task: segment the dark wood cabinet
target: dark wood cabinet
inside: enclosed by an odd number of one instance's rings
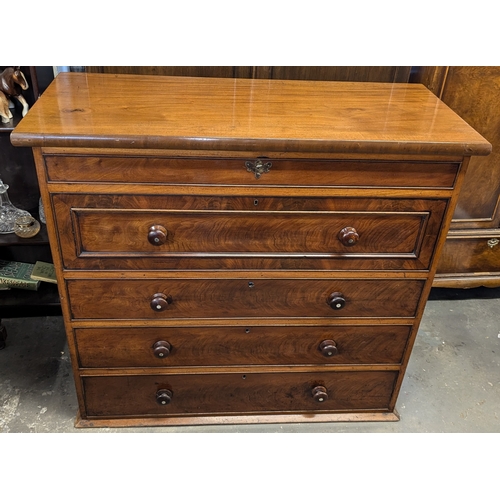
[[[85,71],[89,73],[130,74],[168,76],[217,77],[270,79],[332,81],[353,81],[364,82],[405,83],[409,81],[412,69],[410,66],[405,67],[399,66],[329,66],[325,67],[309,66],[262,66],[256,67],[248,66],[190,67],[160,66],[86,66]]]
[[[487,157],[473,158],[464,182],[464,187],[460,194],[446,243],[443,250],[434,282],[435,286],[467,288],[478,286],[500,286],[500,114],[499,110],[500,98],[500,66],[475,67],[433,67],[419,68],[414,71],[412,78],[425,84],[462,118],[482,134],[493,145],[492,154]]]

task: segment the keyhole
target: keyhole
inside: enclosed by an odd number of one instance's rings
[[[242,379],[246,379],[246,375],[242,375]]]
[[[259,202],[256,198],[254,201],[254,206],[256,206],[260,203]]]
[[[255,286],[254,282],[248,282],[248,284],[249,288],[253,288]]]
[[[250,329],[248,328],[246,328],[245,331],[245,333],[248,333],[246,334],[250,333]]]

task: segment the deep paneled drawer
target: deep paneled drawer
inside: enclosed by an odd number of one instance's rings
[[[146,268],[161,269],[225,268],[229,269],[266,268],[355,269],[359,268],[406,269],[428,269],[446,204],[444,200],[407,200],[314,198],[310,199],[241,197],[194,197],[190,199],[180,196],[102,196],[54,195],[54,204],[63,245],[63,256],[66,267],[80,269]]]
[[[55,156],[49,155],[44,158],[49,182],[131,182],[178,185],[185,184],[189,185],[288,186],[328,187],[332,186],[423,187],[452,188],[460,165],[458,162],[365,161],[297,159],[239,158],[194,158],[95,156]]]
[[[414,317],[425,280],[385,279],[224,279],[186,279],[91,279],[67,280],[71,314],[74,319],[160,319],[193,318],[254,317]]]
[[[254,365],[317,364],[374,364],[378,363],[395,364],[400,363],[410,330],[409,326],[386,325],[382,326],[316,326],[264,327],[260,326],[234,327],[102,328],[75,329],[80,365],[87,368],[112,367],[157,367],[180,366]]]
[[[223,413],[318,412],[324,411],[383,410],[388,408],[397,373],[392,371],[366,371],[368,372],[260,373],[186,374],[179,375],[83,377],[87,416],[102,417],[106,416],[189,415]]]

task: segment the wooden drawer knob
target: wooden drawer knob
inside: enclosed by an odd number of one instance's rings
[[[153,346],[153,353],[156,357],[161,358],[163,358],[169,356],[171,352],[172,347],[170,343],[166,341],[157,341]]]
[[[158,225],[154,225],[149,228],[148,236],[148,240],[151,244],[155,246],[159,246],[163,244],[167,241],[167,237],[168,233],[165,227]]]
[[[168,308],[168,307],[173,301],[171,296],[168,296],[162,293],[155,293],[152,298],[150,303],[151,307],[154,311],[160,312]]]
[[[327,389],[323,386],[317,386],[313,388],[312,393],[313,398],[316,402],[321,403],[327,400],[328,400],[328,396]]]
[[[359,239],[359,235],[356,229],[352,227],[345,227],[339,232],[338,237],[344,246],[353,246],[357,243]]]
[[[341,292],[334,292],[328,297],[327,302],[333,310],[339,310],[343,308],[346,304],[346,300]]]
[[[322,354],[326,357],[330,357],[338,354],[338,349],[336,345],[336,342],[332,340],[325,340],[320,343],[319,348]]]
[[[162,389],[157,391],[156,396],[156,400],[158,404],[163,405],[169,404],[172,400],[173,394],[170,390],[166,389]]]

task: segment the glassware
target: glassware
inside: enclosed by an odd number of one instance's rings
[[[0,179],[0,234],[15,233],[15,222],[19,217],[26,216],[31,216],[30,213],[24,210],[16,208],[10,201],[7,191],[9,187]]]
[[[39,203],[39,218],[41,223],[46,224],[46,219],[45,215],[44,206],[41,198],[40,196]]]
[[[29,238],[35,236],[40,230],[40,223],[34,218],[30,215],[22,216],[17,218],[15,222],[15,229],[14,231],[16,235],[22,238]]]

